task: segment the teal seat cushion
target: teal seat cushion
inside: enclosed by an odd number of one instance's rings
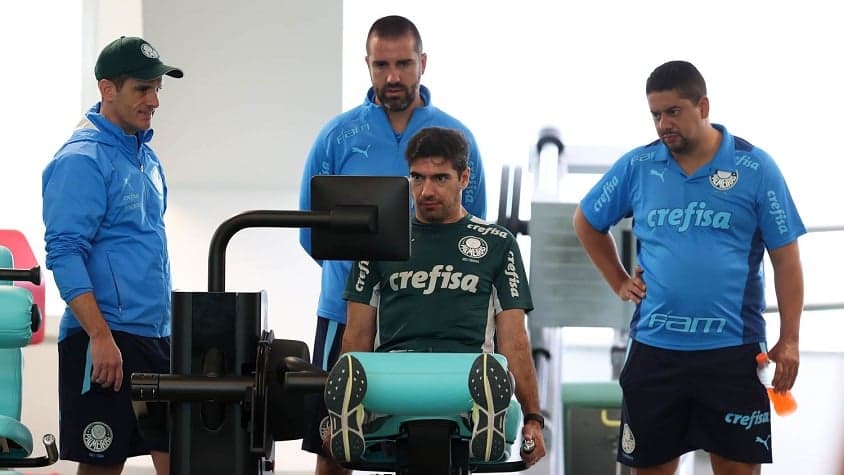
[[[33,296],[28,289],[7,285],[0,285],[0,348],[20,348],[28,345],[31,338]]]
[[[0,416],[8,417],[19,420],[21,415],[22,373],[22,357],[20,348],[12,349],[0,349]]]
[[[455,415],[467,412],[473,405],[467,382],[471,367],[477,355],[472,353],[425,353],[403,352],[384,353],[370,352],[356,352],[351,354],[360,361],[365,370],[367,381],[367,390],[362,403],[367,410],[377,413],[394,415],[435,416]],[[504,368],[508,368],[506,358],[502,355],[494,355]]]
[[[9,447],[9,452],[4,452],[0,449],[0,459],[22,459],[27,457],[32,453],[33,447],[33,442],[31,432],[22,424],[18,420],[8,417],[0,415],[0,439],[5,439]]]
[[[24,459],[32,453],[33,443],[31,432],[20,422],[22,397],[22,354],[20,348],[26,346],[31,338],[31,324],[33,299],[30,291],[24,288],[12,286],[10,281],[0,281],[0,460],[13,460]],[[13,268],[13,261],[11,253],[5,246],[0,246],[0,268],[9,269]]]

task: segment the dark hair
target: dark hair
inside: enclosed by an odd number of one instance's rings
[[[396,15],[391,15],[376,20],[371,27],[368,33],[366,41],[366,50],[369,54],[369,41],[374,36],[386,38],[396,38],[401,37],[409,33],[414,37],[415,42],[414,51],[420,55],[423,50],[422,40],[419,32],[414,23],[404,17]]]
[[[450,162],[459,175],[468,168],[468,161],[469,145],[463,133],[458,130],[439,127],[428,127],[422,129],[413,136],[408,143],[405,153],[405,158],[410,166],[416,159],[436,157],[443,157],[446,161]]]
[[[658,92],[676,90],[681,97],[696,103],[702,97],[707,96],[706,84],[704,78],[695,66],[686,61],[681,61],[677,60],[664,63],[655,69],[648,78],[646,84],[646,95],[654,92]]]
[[[129,75],[124,74],[115,77],[109,78],[103,78],[110,81],[115,84],[116,90],[119,92],[122,88],[125,83],[129,78]]]

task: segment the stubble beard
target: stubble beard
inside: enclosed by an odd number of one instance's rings
[[[691,148],[691,144],[688,139],[682,136],[678,135],[679,140],[672,144],[666,143],[666,141],[662,140],[664,145],[669,149],[672,153],[683,154],[690,152]]]
[[[416,98],[415,88],[413,89],[404,86],[400,86],[404,89],[404,93],[398,97],[387,97],[387,91],[388,87],[395,87],[395,85],[387,85],[378,91],[378,98],[384,108],[391,112],[401,112],[407,110]]]
[[[440,201],[436,203],[439,205],[429,212],[418,207],[416,211],[420,219],[426,223],[441,224],[453,221],[455,209],[460,207],[460,203],[458,202],[451,206],[446,203]]]

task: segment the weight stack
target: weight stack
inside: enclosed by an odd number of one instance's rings
[[[196,376],[219,377],[251,376],[255,369],[257,346],[262,330],[266,327],[265,291],[240,293],[224,292],[172,292],[173,314],[172,323],[171,374]],[[206,401],[170,401],[171,426],[170,431],[171,470],[174,475],[244,474],[263,473],[265,462],[261,454],[252,453],[250,449],[249,414],[244,414],[244,405],[238,402]]]

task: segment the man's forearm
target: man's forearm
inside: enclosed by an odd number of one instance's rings
[[[374,351],[374,341],[376,330],[376,309],[367,305],[356,302],[349,302],[347,305],[347,320],[341,347],[341,353],[356,351]]]
[[[780,340],[795,343],[799,342],[799,329],[801,316],[804,303],[804,285],[802,267],[796,241],[769,254],[774,268],[774,282],[781,322],[780,327]]]
[[[342,340],[341,353],[357,351],[362,352],[369,352],[373,351],[373,345],[370,339],[366,338],[360,332],[350,332],[347,327]]]
[[[108,335],[110,335],[111,331],[100,310],[93,293],[87,292],[76,297],[67,304],[82,327],[92,339]]]
[[[512,373],[515,380],[515,395],[522,408],[523,413],[539,413],[541,408],[538,393],[538,387],[536,373],[530,351],[530,346],[525,336],[524,341],[515,342],[515,344],[501,344],[501,352],[507,358],[509,371]]]
[[[630,277],[624,268],[621,262],[614,239],[610,233],[602,233],[594,229],[578,208],[573,219],[573,225],[575,233],[585,251],[599,272],[611,288],[616,293],[624,281]]]

